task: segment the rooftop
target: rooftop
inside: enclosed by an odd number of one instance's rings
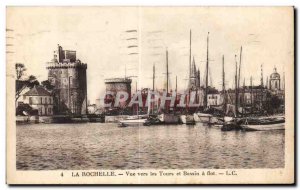
[[[130,83],[133,81],[129,78],[108,78],[110,79],[105,79],[105,83]]]
[[[46,91],[44,87],[36,85],[37,86],[35,86],[30,90],[23,95],[25,96],[51,96],[51,95],[47,90]]]

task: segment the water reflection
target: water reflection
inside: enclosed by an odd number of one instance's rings
[[[17,169],[24,170],[87,169],[135,169],[140,168],[147,169],[166,168],[164,169],[203,168],[277,168],[284,167],[284,131],[246,132],[235,131],[227,132],[223,132],[219,129],[213,126],[204,126],[200,124],[191,127],[183,125],[165,126],[137,127],[118,128],[115,124],[103,124],[92,123],[88,124],[38,125],[17,126]]]

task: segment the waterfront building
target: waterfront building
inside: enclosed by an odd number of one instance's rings
[[[51,62],[47,62],[48,76],[48,80],[54,87],[53,93],[54,97],[55,114],[74,114],[76,115],[87,114],[87,78],[86,74],[87,64],[83,63],[78,59],[76,59],[76,51],[69,50],[65,50],[58,44],[58,49],[54,52],[54,56]]]
[[[207,96],[207,106],[209,107],[214,106],[218,106],[222,104],[222,99],[221,94],[217,89],[213,88],[209,88]]]
[[[33,109],[38,111],[38,115],[41,116],[46,116],[53,115],[53,98],[51,94],[41,86],[35,85],[32,89],[25,93],[24,93],[23,97],[22,102],[19,102],[19,105],[23,104],[27,104],[28,105]]]
[[[268,89],[267,89],[263,86],[260,85],[256,86],[245,86],[237,90],[239,91],[238,95],[238,105],[240,106],[244,106],[257,105],[262,104],[265,100],[266,102]],[[228,103],[231,104],[235,105],[236,104],[235,100],[235,89],[231,89],[227,90]]]

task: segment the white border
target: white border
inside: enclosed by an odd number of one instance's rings
[[[10,188],[5,184],[6,175],[6,171],[5,167],[6,163],[6,159],[5,155],[6,151],[6,106],[5,108],[6,102],[6,74],[5,67],[6,63],[5,58],[5,28],[5,24],[6,16],[5,7],[11,5],[25,6],[50,5],[58,5],[62,6],[67,5],[124,5],[128,6],[133,5],[139,5],[144,6],[148,5],[153,6],[171,5],[176,6],[193,6],[197,5],[206,6],[210,5],[211,6],[255,6],[290,6],[292,5],[299,9],[300,5],[300,1],[292,0],[279,0],[275,1],[261,0],[246,1],[230,0],[225,1],[217,0],[198,1],[192,0],[186,0],[182,1],[176,0],[169,1],[165,0],[151,0],[147,1],[129,0],[125,1],[119,0],[105,0],[101,1],[89,0],[76,0],[70,1],[66,0],[62,1],[56,0],[49,1],[31,0],[24,1],[16,0],[2,0],[0,3],[0,28],[1,37],[0,56],[1,60],[0,69],[0,82],[1,80],[0,89],[0,103],[1,107],[0,116],[0,120],[2,129],[0,135],[1,142],[0,149],[1,152],[0,163],[1,168],[0,173],[0,185],[1,189],[6,189]],[[297,74],[300,71],[299,66],[297,68]],[[297,87],[299,91],[300,84],[298,82]],[[300,114],[298,112],[296,117],[300,118]],[[89,187],[80,187],[80,189],[86,189]],[[297,25],[299,25],[299,17],[297,20]],[[17,189],[23,189],[27,187],[20,187]],[[58,187],[57,189],[62,189],[66,187]],[[299,50],[298,48],[296,54],[299,55]],[[47,187],[50,189],[54,189],[54,187]],[[296,81],[299,81],[297,75],[297,77]],[[297,136],[299,136],[299,128],[298,132]],[[106,189],[109,187],[101,187]],[[250,187],[244,189],[250,189]],[[298,107],[298,103],[296,106]],[[39,187],[35,189],[39,189]]]

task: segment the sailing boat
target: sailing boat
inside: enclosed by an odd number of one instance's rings
[[[121,120],[119,122],[119,127],[135,126],[143,126],[146,121],[147,118],[138,116],[130,116],[126,118],[127,119]]]
[[[143,126],[147,119],[148,118],[148,114],[146,115],[138,115],[139,111],[137,109],[137,113],[136,115],[128,116],[128,117],[124,119],[119,121],[119,127],[136,126]]]
[[[200,112],[195,112],[194,115],[194,119],[197,123],[198,122],[209,124],[214,124],[219,122],[219,120],[211,114],[210,113]],[[209,33],[208,31],[207,40],[207,49],[206,66],[206,73],[205,78],[206,76],[205,83],[205,87],[204,104],[204,111],[207,111],[208,107],[208,81],[209,63]]]
[[[264,116],[256,117],[246,117],[244,114],[244,116],[240,121],[240,125],[243,131],[258,131],[277,130],[284,130],[285,128],[285,116],[283,115]],[[251,115],[252,113],[252,109],[253,105],[252,100],[252,77],[250,78],[251,90]]]
[[[149,99],[153,97],[150,97],[147,98],[148,102],[148,117],[144,124],[142,125],[148,126],[153,125],[157,125],[163,123],[159,120],[157,112],[156,114],[155,112],[154,114],[154,110],[155,106],[158,106],[158,102],[156,98],[154,97],[156,101],[154,103],[152,108],[150,101],[151,100]],[[152,89],[154,92],[155,88],[155,65],[153,65],[153,85]],[[157,109],[158,111],[158,108]]]
[[[162,113],[163,114],[158,115],[158,119],[159,119],[161,123],[168,124],[178,124],[180,123],[180,119],[179,115],[178,115],[173,112],[174,113],[169,113],[169,110],[166,109],[166,112]],[[166,92],[169,93],[169,73],[168,56],[168,50],[166,50],[166,81],[167,87]]]
[[[234,130],[254,131],[261,130],[284,130],[285,117],[283,116],[269,116],[253,117],[245,115],[244,110],[244,104],[241,105],[241,112],[239,112],[239,107],[241,103],[239,101],[239,90],[241,62],[242,52],[242,48],[241,46],[240,54],[239,73],[237,73],[237,60],[236,63],[235,86],[235,117],[229,122],[225,122],[221,130],[225,131]],[[253,106],[252,103],[252,76],[250,79],[251,87],[251,91],[250,95],[251,101],[251,111]],[[263,86],[263,76],[261,73],[261,86]]]
[[[119,127],[136,126],[143,126],[147,119],[149,115],[149,111],[147,115],[139,115],[139,106],[137,106],[137,111],[136,115],[129,116],[126,118],[119,121],[119,125],[118,125]],[[136,91],[137,93],[137,90]]]
[[[188,104],[190,98],[190,94],[191,88],[189,83],[188,87],[189,93],[189,98],[186,98],[186,107],[185,114],[181,115],[180,117],[181,123],[188,125],[195,125],[195,120],[193,115],[189,113],[189,109]],[[190,44],[189,59],[189,77],[193,76],[192,75],[192,67],[194,72],[196,68],[195,67],[195,62],[193,59],[193,64],[192,66],[191,59],[191,36],[192,38],[191,29],[190,32],[190,42],[189,46]]]
[[[224,59],[224,54],[222,57],[222,93],[223,97],[222,110],[222,117],[219,117],[218,119],[219,121],[217,125],[215,126],[222,127],[223,125],[223,124],[227,122],[232,120],[232,117],[230,117],[226,116],[227,104],[227,96],[225,86],[225,77],[224,62],[225,62]]]
[[[223,131],[240,130],[241,128],[239,124],[238,123],[238,118],[239,110],[238,112],[239,102],[238,104],[239,98],[239,84],[238,84],[240,80],[239,78],[240,78],[241,59],[242,53],[242,48],[241,46],[240,56],[240,60],[239,73],[238,75],[237,68],[237,62],[236,58],[237,56],[235,55],[235,90],[235,95],[234,118],[229,119],[229,120],[224,122],[223,126],[221,128],[222,132]],[[225,118],[224,119],[225,121]]]
[[[138,112],[137,115],[128,116],[128,117],[124,119],[119,121],[119,127],[136,126],[143,126],[146,121],[148,117],[148,115],[138,115]]]
[[[195,125],[196,123],[195,118],[194,120],[194,115],[189,113],[188,104],[188,98],[186,98],[186,107],[185,114],[181,115],[180,118],[180,119],[183,124],[190,125]],[[190,96],[189,97],[190,99]]]

